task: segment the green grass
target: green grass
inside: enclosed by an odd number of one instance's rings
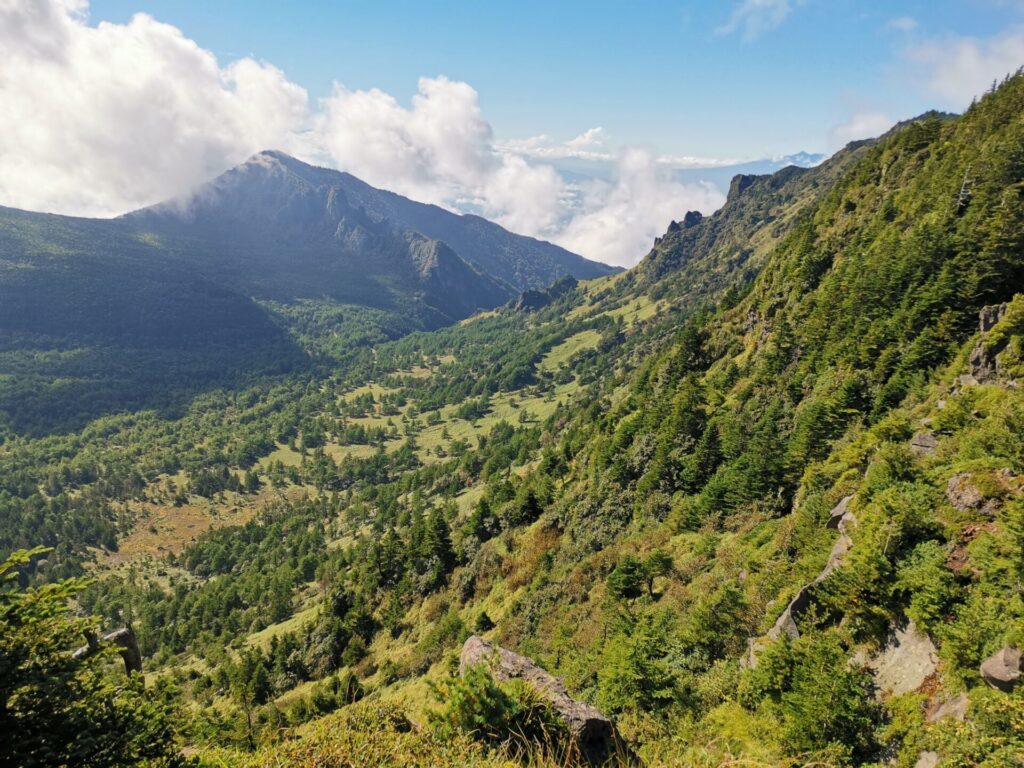
[[[269,626],[248,636],[245,641],[247,645],[259,648],[265,652],[269,649],[270,644],[273,639],[298,630],[306,624],[316,619],[321,609],[321,605],[317,604],[299,611],[289,618],[283,621]]]
[[[594,330],[586,330],[571,336],[548,352],[540,362],[539,369],[547,371],[554,371],[569,361],[575,355],[581,351],[595,348],[600,340],[600,334]]]

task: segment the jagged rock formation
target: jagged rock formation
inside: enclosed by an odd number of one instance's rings
[[[767,635],[772,640],[777,639],[784,633],[792,639],[799,637],[799,630],[795,620],[805,612],[812,602],[812,592],[815,587],[824,582],[833,571],[841,565],[852,544],[852,540],[846,530],[848,524],[856,521],[853,513],[848,509],[850,498],[846,496],[833,510],[830,515],[829,526],[839,530],[840,536],[834,544],[824,568],[813,581],[801,588],[785,609]]]
[[[959,386],[967,386],[979,384],[994,383],[1000,379],[1000,370],[997,356],[1000,349],[991,349],[985,337],[991,329],[1005,318],[1008,312],[1008,303],[1002,303],[997,305],[985,306],[979,311],[979,330],[983,337],[971,351],[969,357],[970,374],[961,375],[958,379]]]
[[[96,654],[101,650],[104,644],[117,646],[118,652],[121,656],[125,666],[126,673],[142,673],[142,657],[133,630],[129,628],[122,628],[99,638],[93,633],[86,634],[86,644],[73,652],[72,657],[76,659],[84,659]]]
[[[514,312],[526,312],[535,311],[543,308],[575,288],[579,282],[571,276],[566,276],[544,289],[532,289],[522,292],[511,305]]]
[[[843,497],[837,505],[831,510],[829,519],[826,524],[827,529],[838,530],[840,525],[847,516],[849,504],[853,498],[853,494]]]
[[[987,306],[983,307],[979,313],[979,329],[981,333],[986,333],[1006,316],[1008,308],[1008,304],[1004,302],[1000,304]]]
[[[468,667],[479,664],[488,664],[495,679],[502,682],[514,679],[521,679],[537,691],[565,721],[573,738],[585,755],[597,759],[608,753],[615,740],[615,730],[612,721],[592,705],[573,699],[567,692],[563,681],[547,672],[528,658],[493,644],[474,634],[466,640],[460,655],[460,674],[464,674]]]
[[[983,679],[992,687],[1005,692],[1010,692],[1016,688],[1020,681],[1022,670],[1022,655],[1019,649],[1009,646],[1005,646],[983,661],[980,667],[980,673]]]
[[[748,638],[748,652],[742,661],[745,666],[756,667],[758,655],[767,641],[775,641],[784,635],[792,639],[797,639],[800,635],[797,619],[804,614],[813,602],[813,590],[827,579],[830,574],[841,566],[853,542],[847,531],[847,525],[857,522],[853,512],[848,509],[853,496],[846,496],[831,511],[826,527],[839,530],[840,535],[830,552],[827,562],[822,570],[814,580],[800,588],[763,639],[757,638]]]

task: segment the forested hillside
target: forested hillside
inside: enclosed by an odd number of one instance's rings
[[[582,759],[565,724],[529,685],[496,681],[485,665],[458,672],[460,647],[472,633],[531,658],[615,723],[614,765],[1019,765],[1024,758],[1024,686],[1018,686],[1024,623],[1024,172],[1024,76],[1017,74],[958,117],[927,113],[872,141],[851,145],[820,166],[734,180],[727,204],[709,218],[687,213],[631,272],[556,287],[432,332],[417,332],[349,355],[334,367],[253,380],[194,398],[175,419],[148,410],[104,417],[69,435],[34,437],[10,431],[0,447],[0,553],[42,544],[53,549],[15,570],[22,596],[68,576],[92,575],[89,586],[75,582],[76,605],[107,628],[134,628],[148,683],[130,694],[158,703],[168,754],[184,747],[200,765],[565,765]]]

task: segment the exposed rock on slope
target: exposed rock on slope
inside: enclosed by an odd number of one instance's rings
[[[1010,692],[1019,684],[1022,672],[1022,655],[1019,649],[1009,646],[1005,646],[994,654],[983,661],[980,667],[980,672],[985,681],[991,686],[1005,692]]]
[[[569,696],[561,679],[555,677],[525,657],[490,643],[475,634],[466,640],[460,654],[460,673],[464,674],[468,667],[479,664],[488,664],[495,679],[502,682],[518,678],[529,684],[555,709],[566,723],[572,736],[586,754],[594,756],[607,752],[614,739],[614,724],[594,706],[576,700]]]
[[[896,628],[886,646],[868,664],[874,673],[879,692],[896,696],[918,690],[936,670],[938,662],[937,650],[928,636],[918,630],[911,620],[905,627]]]

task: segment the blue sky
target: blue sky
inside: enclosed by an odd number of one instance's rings
[[[831,130],[858,112],[876,112],[902,119],[932,107],[957,108],[961,106],[922,85],[921,74],[907,64],[907,51],[921,44],[971,37],[986,40],[1024,22],[1023,4],[993,0],[874,1],[818,0],[764,3],[765,28],[724,30],[741,4],[722,1],[552,2],[446,2],[213,2],[198,0],[92,0],[90,19],[124,22],[141,10],[177,27],[224,62],[244,55],[271,62],[316,97],[328,95],[334,80],[356,89],[378,87],[406,102],[421,76],[443,75],[472,84],[497,136],[506,138],[544,134],[566,140],[592,126],[603,126],[613,141],[651,147],[663,152],[720,157],[757,157],[803,150],[829,151]],[[789,9],[775,26],[771,14],[781,6]]]
[[[896,122],[935,108],[958,112],[989,85],[1024,64],[1024,0],[635,0],[629,3],[521,0],[294,2],[189,0],[4,0],[0,13],[0,205],[75,215],[111,216],[170,198],[184,198],[197,186],[264,149],[281,149],[309,162],[350,172],[375,186],[456,211],[479,213],[516,232],[547,239],[591,258],[622,265],[634,264],[671,222],[693,209],[708,214],[721,206],[737,161],[760,161],[743,169],[770,173],[798,151],[829,154],[852,140],[880,135]]]

